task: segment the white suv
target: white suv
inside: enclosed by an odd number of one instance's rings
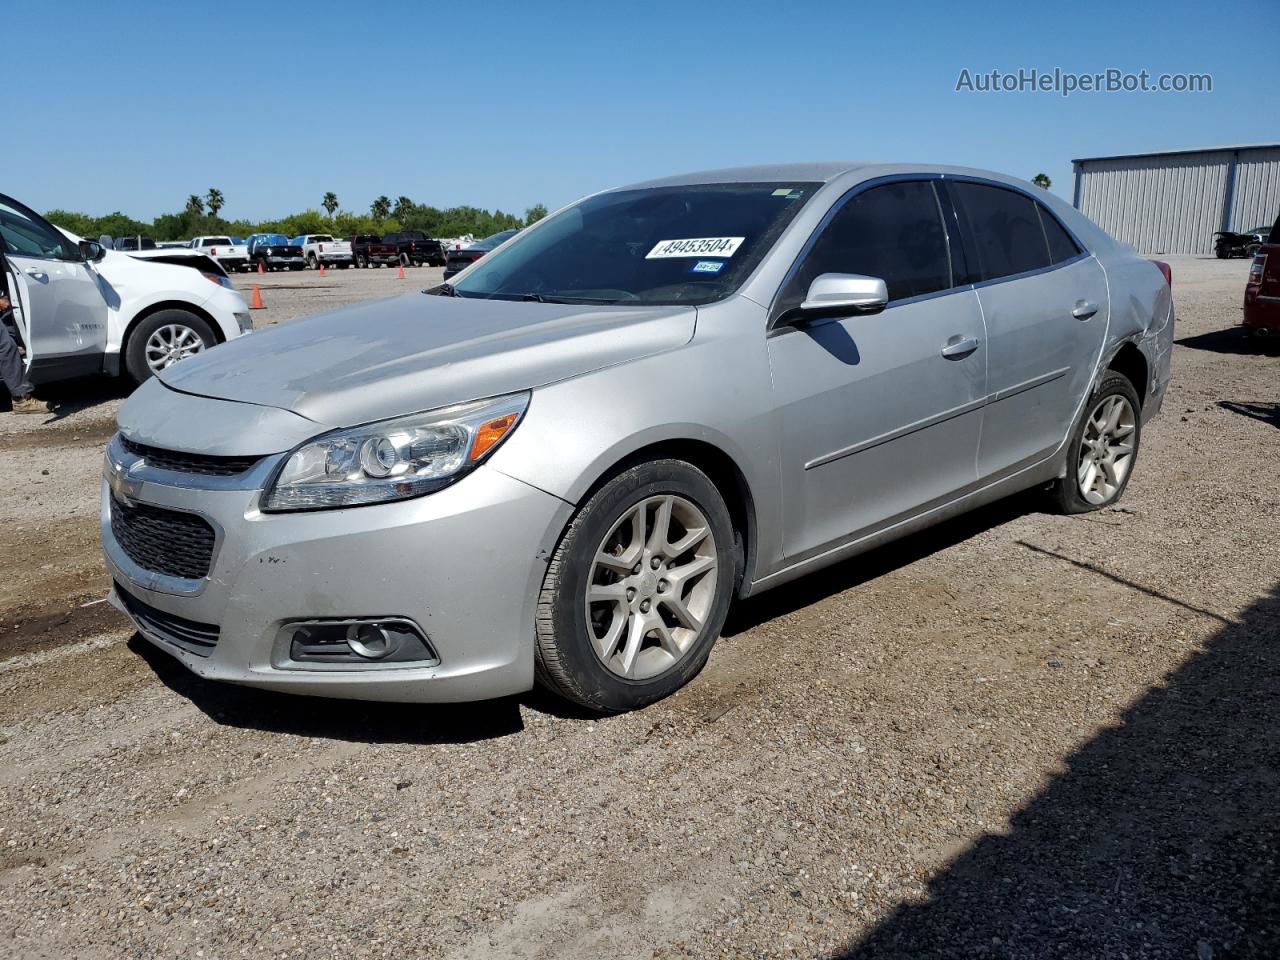
[[[158,254],[176,254],[165,262],[104,249],[99,243],[86,241],[56,227],[17,201],[0,193],[0,233],[9,267],[8,281],[15,324],[26,348],[26,360],[32,380],[37,384],[102,372],[112,375],[126,374],[139,383],[174,362],[250,331],[252,323],[244,298],[234,289],[222,268],[202,253],[183,257],[183,251],[153,251]]]

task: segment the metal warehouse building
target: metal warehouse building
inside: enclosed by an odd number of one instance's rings
[[[1270,143],[1074,159],[1074,205],[1117,239],[1135,246],[1142,253],[1206,254],[1212,252],[1212,234],[1220,230],[1244,231],[1262,224],[1272,224],[1280,213],[1280,144]]]

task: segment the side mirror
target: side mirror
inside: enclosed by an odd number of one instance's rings
[[[85,262],[99,262],[105,255],[106,249],[100,242],[81,240],[78,245],[80,255]]]
[[[806,297],[799,308],[801,318],[813,318],[854,313],[874,313],[884,308],[888,301],[887,285],[882,278],[853,274],[826,273],[816,277],[811,284]]]

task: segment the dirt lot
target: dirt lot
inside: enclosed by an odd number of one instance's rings
[[[120,390],[100,383],[60,390],[53,418],[0,417],[7,494],[0,504],[0,955],[29,957],[573,957],[722,956],[1231,958],[1280,955],[1280,511],[1280,358],[1244,352],[1233,335],[1248,261],[1174,260],[1179,332],[1173,386],[1162,416],[1146,431],[1135,477],[1120,508],[1077,519],[1045,514],[1033,495],[1009,501],[738,606],[704,673],[681,694],[637,714],[592,721],[539,695],[461,708],[387,707],[291,698],[205,684],[141,642],[106,605],[97,545],[97,476]],[[425,285],[439,270],[278,274],[262,279],[266,323]]]

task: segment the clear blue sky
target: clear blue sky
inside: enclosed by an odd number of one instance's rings
[[[74,3],[9,5],[4,18],[5,155],[0,189],[40,209],[63,207],[98,215],[118,209],[141,218],[181,209],[187,196],[217,185],[228,197],[223,216],[259,219],[317,207],[325,190],[336,191],[345,209],[364,210],[379,193],[445,206],[465,203],[519,212],[539,201],[554,207],[595,189],[685,170],[759,162],[831,159],[956,162],[1028,176],[1043,170],[1069,199],[1072,156],[1280,139],[1274,96],[1256,93],[1274,62],[1280,15],[1273,1],[1243,6],[1196,2],[983,5],[964,3],[716,2],[556,3],[447,0],[443,3],[238,1]],[[1211,73],[1212,94],[965,94],[953,92],[960,71],[1020,68]]]

